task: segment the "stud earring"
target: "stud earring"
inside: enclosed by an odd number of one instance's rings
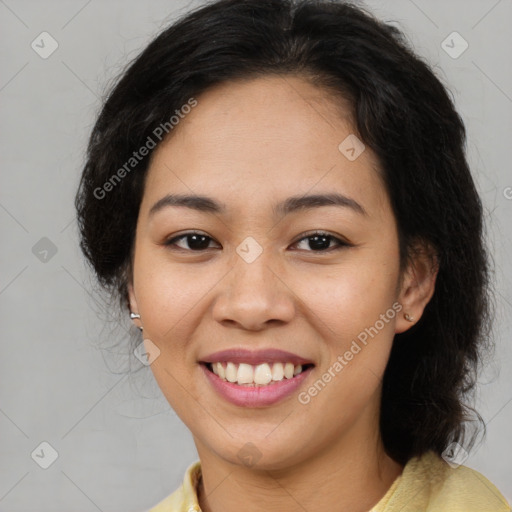
[[[135,313],[131,312],[133,313],[130,313],[130,317],[132,320],[135,319],[140,319],[140,314]],[[138,329],[141,331],[143,331],[143,327],[139,326]]]
[[[406,314],[405,312],[404,317],[407,321],[412,322],[414,321],[414,317],[413,317],[407,313]]]

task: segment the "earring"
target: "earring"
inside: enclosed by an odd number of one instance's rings
[[[407,313],[406,314],[405,312],[404,317],[407,321],[412,322],[414,321],[414,317],[413,317]]]
[[[130,313],[130,317],[133,321],[133,319],[140,319],[140,314],[137,314],[132,312]],[[143,327],[139,326],[138,329],[141,331],[143,331]]]

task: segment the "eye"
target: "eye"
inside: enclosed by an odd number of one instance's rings
[[[165,242],[165,246],[175,246],[181,249],[194,251],[197,252],[203,251],[209,248],[209,244],[213,239],[207,235],[197,232],[189,232],[173,238]],[[180,242],[184,240],[184,244],[189,246],[188,247],[184,247],[177,244],[176,242]]]
[[[310,249],[313,250],[309,252],[326,252],[339,249],[346,247],[350,247],[352,245],[347,242],[339,238],[324,232],[313,232],[302,238],[297,242],[293,245],[298,245],[304,241],[308,241],[307,244]],[[333,247],[331,247],[331,243],[333,241],[337,244]]]

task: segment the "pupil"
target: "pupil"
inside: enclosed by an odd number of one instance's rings
[[[310,240],[309,244],[311,249],[315,249],[316,250],[321,249],[325,249],[329,247],[330,236],[320,235],[316,235],[311,237],[310,236]]]
[[[189,246],[191,249],[200,250],[205,249],[209,246],[208,237],[204,235],[190,235],[188,236],[189,240]]]

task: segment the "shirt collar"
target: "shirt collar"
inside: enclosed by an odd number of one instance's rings
[[[201,512],[201,510],[198,501],[198,484],[201,477],[201,468],[200,461],[196,461],[187,468],[183,482],[183,505],[182,512]]]

